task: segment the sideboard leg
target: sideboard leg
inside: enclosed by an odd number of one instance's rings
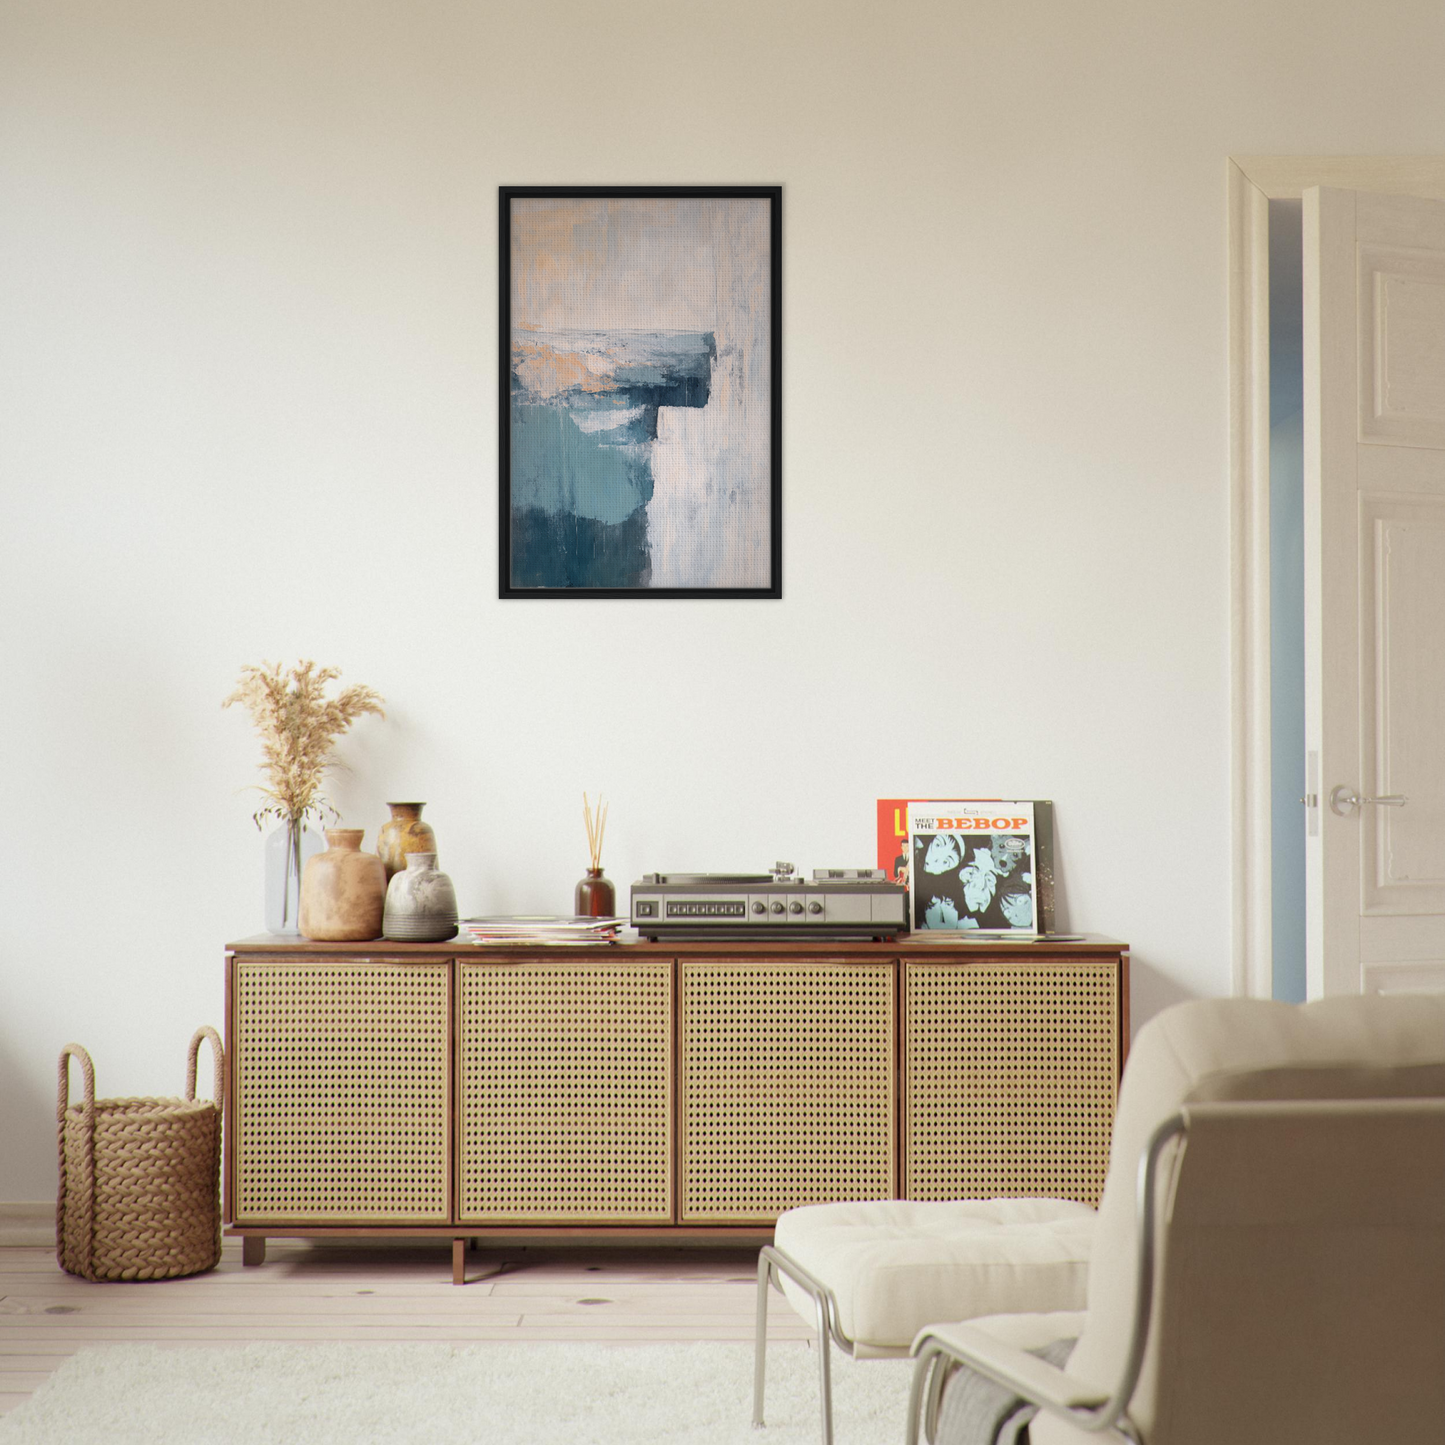
[[[452,1242],[452,1263],[453,1285],[462,1285],[465,1281],[465,1255],[467,1242],[465,1238],[454,1238]]]
[[[259,1266],[264,1263],[266,1251],[266,1237],[261,1235],[245,1235],[242,1239],[242,1260],[243,1266]]]

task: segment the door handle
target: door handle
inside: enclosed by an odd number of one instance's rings
[[[1405,806],[1408,800],[1405,795],[1385,795],[1378,797],[1365,797],[1345,785],[1338,785],[1332,790],[1329,800],[1332,811],[1341,816],[1347,816],[1357,808],[1368,805],[1374,806],[1401,807]]]

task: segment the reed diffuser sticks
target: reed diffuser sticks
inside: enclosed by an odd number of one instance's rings
[[[601,856],[607,816],[607,806],[599,791],[598,806],[595,813],[584,790],[584,821],[586,828],[592,869],[601,870]]]
[[[575,913],[582,917],[613,917],[617,905],[614,884],[602,875],[601,856],[607,816],[607,806],[599,792],[597,805],[595,810],[584,790],[584,822],[586,827],[590,854],[590,866],[585,877],[576,887],[574,898]]]

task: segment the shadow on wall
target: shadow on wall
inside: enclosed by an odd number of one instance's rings
[[[1130,1008],[1131,1034],[1136,1036],[1141,1026],[1160,1011],[1175,1004],[1195,999],[1198,995],[1182,987],[1177,980],[1159,971],[1142,958],[1138,952],[1130,951]]]
[[[48,1159],[49,1163],[43,1174],[29,1169],[22,1178],[9,1173],[0,1187],[0,1203],[23,1203],[54,1199],[56,1192],[56,1095],[42,1093],[20,1064],[9,1041],[0,1039],[0,1151],[13,1166],[21,1161]],[[76,1069],[72,1081],[72,1098],[80,1098],[83,1085]]]
[[[1181,986],[1177,981],[1153,967],[1135,950],[1130,951],[1130,1017],[1131,1041],[1145,1022],[1167,1007],[1193,999],[1198,996]],[[1060,863],[1056,842],[1054,888],[1054,927],[1059,933],[1067,934],[1073,931],[1070,915],[1067,882],[1067,871]]]

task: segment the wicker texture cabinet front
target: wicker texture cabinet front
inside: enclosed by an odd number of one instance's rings
[[[680,966],[682,1221],[701,1223],[770,1222],[787,1207],[834,1200],[887,1198],[895,1194],[894,973],[892,964],[785,960],[682,959]]]
[[[1037,1196],[1068,1198],[1097,1205],[1106,1174],[1120,1063],[1117,966],[1108,962],[970,964],[907,962],[904,969],[905,1049],[904,1053],[906,1196],[918,1200]]]
[[[444,1223],[449,1219],[450,971],[448,965],[296,959],[281,961],[239,960],[234,981],[234,1111],[235,1223]]]
[[[670,1223],[672,1216],[672,967],[670,959],[619,963],[566,959],[459,965],[459,1218],[466,1223]]]
[[[1119,1072],[1128,1035],[1127,951],[1102,939],[1051,956],[1025,946],[971,947],[779,944],[765,948],[641,945],[597,949],[458,951],[456,944],[339,945],[256,940],[234,946],[229,959],[226,1220],[241,1234],[424,1232],[458,1237],[533,1232],[760,1237],[786,1208],[835,1200],[1053,1195],[1096,1203],[1106,1170]]]

